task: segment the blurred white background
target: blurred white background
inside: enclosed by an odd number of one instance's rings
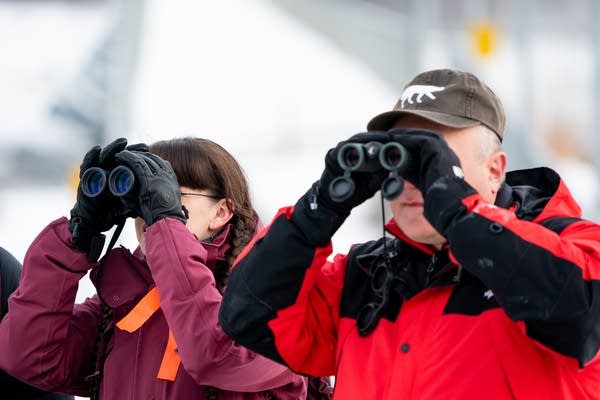
[[[591,0],[552,1],[434,0],[238,0],[218,1],[190,0],[160,1],[154,0],[0,1],[0,245],[22,260],[29,244],[48,222],[68,213],[74,201],[75,175],[82,155],[92,146],[123,136],[136,143],[189,135],[209,138],[225,146],[240,162],[248,176],[257,210],[266,224],[280,206],[292,204],[320,175],[326,150],[351,135],[364,130],[369,118],[394,106],[405,81],[424,69],[450,67],[473,71],[486,81],[504,101],[508,122],[505,144],[511,169],[545,165],[559,169],[582,206],[585,216],[595,219],[600,215],[598,200],[598,139],[600,56],[599,3]],[[379,236],[382,217],[378,198],[357,209],[334,238],[334,250],[345,253],[350,244]],[[137,246],[132,229],[126,229],[119,242],[131,248]],[[94,292],[87,279],[82,280],[79,301]]]

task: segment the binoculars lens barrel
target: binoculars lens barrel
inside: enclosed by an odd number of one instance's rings
[[[338,164],[344,171],[355,171],[372,172],[379,169],[378,155],[382,147],[381,143],[372,141],[364,144],[360,143],[352,142],[344,144],[338,153]]]
[[[338,164],[345,170],[353,171],[359,168],[364,162],[364,154],[362,144],[356,143],[346,143],[340,150],[338,154]]]
[[[112,170],[109,176],[109,188],[112,194],[116,196],[123,196],[130,192],[134,185],[135,180],[133,172],[127,167],[123,166],[119,166]]]
[[[92,167],[85,170],[81,178],[80,186],[84,195],[88,197],[97,197],[104,191],[108,182],[108,186],[111,193],[116,196],[123,196],[130,192],[134,185],[135,179],[133,172],[127,167],[121,165],[112,170],[109,174],[107,180],[107,171],[97,167]]]
[[[385,169],[390,171],[402,168],[406,165],[409,158],[409,155],[405,147],[397,143],[393,142],[389,142],[384,145],[381,149],[379,153],[379,159],[381,166]]]
[[[409,166],[410,156],[405,147],[396,142],[390,142],[383,144],[379,142],[374,141],[366,143],[351,142],[346,143],[339,149],[337,160],[339,165],[344,171],[344,175],[333,180],[329,187],[329,192],[332,199],[338,203],[351,197],[355,189],[355,184],[351,176],[351,172],[374,172],[382,169],[390,171],[390,175],[382,184],[381,191],[384,198],[388,200],[394,199],[403,191],[404,185],[400,172]]]
[[[102,193],[106,186],[106,176],[105,171],[97,167],[91,167],[85,171],[81,177],[81,181],[80,184],[83,194],[89,197],[96,197]]]
[[[367,172],[376,170],[380,167],[391,171],[399,169],[405,166],[409,157],[407,150],[401,144],[394,142],[390,142],[383,145],[376,142],[370,142],[365,144],[357,143],[346,143],[340,150],[338,154],[338,163],[343,170],[350,171],[363,171]]]

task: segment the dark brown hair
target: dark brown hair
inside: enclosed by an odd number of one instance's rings
[[[247,180],[242,169],[233,156],[218,144],[208,139],[186,137],[160,141],[149,146],[151,152],[170,162],[181,186],[202,190],[206,190],[217,197],[227,199],[234,215],[229,223],[233,225],[230,233],[229,240],[231,247],[227,256],[227,263],[215,266],[214,272],[217,287],[220,291],[224,290],[231,266],[235,258],[250,240],[257,229],[258,217],[251,202]]]

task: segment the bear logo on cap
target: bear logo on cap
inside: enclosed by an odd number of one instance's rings
[[[437,98],[432,93],[442,91],[446,88],[445,87],[426,85],[413,85],[406,88],[403,92],[401,96],[401,108],[404,108],[404,103],[406,100],[410,104],[414,103],[412,99],[413,96],[416,95],[416,102],[421,104],[424,94],[431,99]]]

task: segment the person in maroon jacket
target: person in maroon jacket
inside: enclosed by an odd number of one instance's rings
[[[126,165],[133,173],[135,183],[132,191],[119,198],[106,189],[94,198],[85,194],[80,183],[77,199],[69,220],[61,218],[49,224],[32,243],[25,257],[21,284],[9,300],[9,312],[0,325],[0,367],[20,379],[43,389],[102,399],[302,399],[306,398],[307,381],[287,368],[233,343],[220,328],[217,319],[222,293],[232,261],[255,232],[259,222],[250,200],[246,179],[234,158],[220,146],[206,139],[186,138],[158,142],[148,148],[144,145],[126,146],[126,140],[118,139],[102,149],[97,145],[87,153],[81,165],[81,173],[95,166],[107,172]],[[96,263],[103,241],[102,232],[122,223],[129,216],[136,216],[136,230],[140,246],[133,254],[123,247],[112,249]],[[89,269],[98,294],[81,304],[74,304],[79,281]]]
[[[0,397],[9,399],[30,400],[73,400],[73,396],[46,392],[31,386],[24,384],[8,374],[4,371],[0,370]],[[7,312],[7,307],[8,297],[15,291],[18,286],[22,267],[19,261],[8,251],[0,246],[0,321]]]
[[[472,73],[446,69],[423,72],[408,83],[394,110],[377,115],[368,125],[369,132],[358,134],[340,143],[325,156],[325,169],[319,181],[292,207],[283,209],[244,251],[230,277],[219,315],[223,330],[237,342],[305,374],[336,376],[333,398],[347,400],[439,400],[591,400],[600,397],[600,225],[581,219],[581,210],[558,175],[548,167],[506,172],[507,156],[500,146],[504,136],[505,118],[500,99]],[[331,256],[331,238],[353,209],[380,190],[388,198],[393,217],[386,227],[392,236],[353,246],[347,255]]]

